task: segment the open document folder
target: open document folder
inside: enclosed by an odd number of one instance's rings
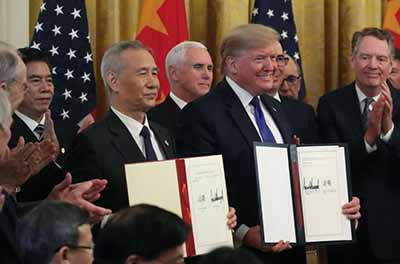
[[[191,256],[206,253],[215,248],[222,246],[233,246],[232,234],[227,225],[227,214],[229,209],[227,195],[222,156],[220,155],[210,156],[149,162],[129,164],[125,165],[129,201],[130,205],[144,203],[156,205],[180,216],[191,226],[192,231],[185,245],[187,256]]]
[[[302,245],[315,242],[336,243],[348,243],[353,241],[354,235],[354,228],[351,222],[342,212],[341,206],[351,200],[350,176],[346,145],[294,145],[254,143],[258,188],[262,238],[265,244],[275,244],[281,240],[288,241],[293,244]]]

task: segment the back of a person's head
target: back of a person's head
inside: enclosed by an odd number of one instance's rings
[[[1,89],[0,90],[0,131],[3,131],[7,129],[10,125],[12,112],[11,105],[9,99],[8,93],[5,90]]]
[[[239,248],[235,249],[227,247],[218,248],[203,256],[198,264],[260,264],[262,263],[254,254],[243,248]]]
[[[145,204],[141,204],[127,208],[116,213],[107,223],[101,231],[96,241],[96,245],[94,251],[95,263],[123,263],[131,255],[137,255],[146,260],[150,261],[155,259],[167,250],[172,249],[181,245],[185,242],[189,233],[189,227],[179,216],[155,206]]]
[[[50,263],[53,257],[60,248],[67,245],[77,245],[79,240],[79,227],[88,223],[88,213],[84,210],[72,204],[60,201],[43,201],[23,217],[20,222],[19,237],[22,254],[24,255],[24,264]]]
[[[7,84],[9,84],[14,81],[15,81],[18,71],[18,67],[19,61],[16,51],[10,48],[5,44],[0,43],[0,84],[4,82]]]

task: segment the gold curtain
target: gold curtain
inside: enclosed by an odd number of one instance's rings
[[[384,9],[387,0],[292,0],[299,39],[301,54],[303,61],[303,72],[307,87],[307,101],[316,107],[319,97],[326,92],[337,88],[351,81],[354,77],[349,63],[350,49],[350,42],[353,32],[367,26],[381,26]],[[94,55],[95,69],[97,81],[98,111],[100,115],[104,112],[107,106],[107,102],[100,77],[99,68],[101,58],[107,48],[112,44],[121,40],[129,40],[135,37],[138,20],[138,15],[142,1],[152,1],[150,0],[86,0],[92,47]],[[220,61],[218,48],[225,32],[238,25],[249,22],[254,0],[185,0],[186,4],[190,37],[207,45],[218,70]],[[31,36],[36,22],[42,0],[30,0],[30,30]],[[221,77],[216,73],[216,81]]]

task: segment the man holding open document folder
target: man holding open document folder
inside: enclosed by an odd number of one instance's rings
[[[279,64],[285,64],[284,54],[277,54],[274,46],[279,44],[279,35],[275,30],[261,25],[251,24],[237,27],[226,35],[221,45],[222,64],[221,68],[226,77],[211,92],[199,99],[189,104],[182,110],[182,114],[178,122],[177,141],[178,154],[185,157],[203,155],[222,154],[223,158],[229,201],[237,210],[239,224],[236,234],[245,246],[252,249],[268,263],[285,261],[299,264],[299,256],[287,252],[279,254],[263,254],[267,252],[280,252],[290,248],[289,242],[282,241],[270,248],[264,246],[261,242],[258,208],[255,168],[255,163],[253,155],[253,141],[259,141],[274,143],[290,143],[292,139],[290,126],[278,102],[274,99],[265,95],[268,89],[272,89],[274,72]],[[350,205],[350,210],[345,212],[352,217],[358,217],[358,205],[354,201]]]

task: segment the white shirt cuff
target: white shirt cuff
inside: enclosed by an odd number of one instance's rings
[[[365,147],[368,154],[369,154],[377,150],[377,146],[375,143],[373,146],[369,145],[365,138],[364,139]]]
[[[392,135],[394,130],[394,125],[393,123],[392,127],[385,135],[383,134],[380,135],[380,139],[386,143],[388,143],[391,138]]]
[[[114,214],[108,214],[110,215],[105,215],[101,221],[100,226],[100,227],[102,230],[107,223],[110,217],[111,216]]]
[[[243,241],[243,240],[245,236],[249,230],[250,229],[247,225],[243,224],[241,224],[239,228],[235,231],[234,235],[236,240],[241,241],[239,242]]]

